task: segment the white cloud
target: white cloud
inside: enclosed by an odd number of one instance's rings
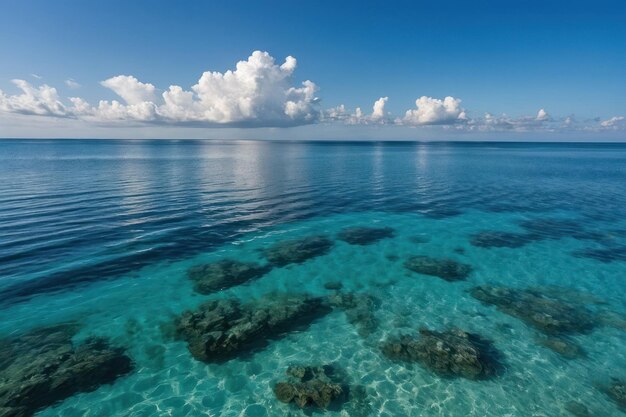
[[[385,105],[388,100],[388,97],[381,97],[374,103],[373,110],[371,117],[374,120],[381,120],[385,118],[387,116],[385,112]]]
[[[385,106],[388,100],[388,97],[382,97],[374,102],[371,115],[365,115],[361,108],[357,107],[352,115],[348,112],[343,104],[325,111],[320,119],[323,121],[329,121],[331,122],[340,121],[350,125],[385,124],[391,121],[389,115],[385,110]]]
[[[67,108],[59,101],[57,90],[45,84],[37,88],[34,87],[25,80],[16,79],[12,81],[22,93],[10,96],[6,95],[0,90],[0,110],[7,112],[31,115],[45,115],[61,117],[68,117]]]
[[[128,105],[136,105],[145,102],[155,102],[155,87],[151,84],[145,84],[139,81],[133,76],[120,75],[108,79],[101,82],[101,85],[112,90],[125,101]]]
[[[550,119],[550,116],[543,108],[539,110],[535,119],[538,121],[546,121]]]
[[[0,95],[0,109],[9,112],[64,117],[75,117],[98,123],[120,121],[171,124],[186,124],[203,126],[251,126],[266,127],[300,125],[316,122],[319,118],[317,86],[309,80],[293,86],[292,77],[297,65],[296,59],[290,56],[279,66],[267,52],[255,51],[247,60],[238,62],[235,69],[224,72],[204,72],[197,83],[188,90],[173,84],[158,98],[155,85],[142,82],[130,75],[120,75],[105,80],[100,83],[115,92],[124,102],[101,100],[95,107],[78,97],[70,97],[71,106],[65,107],[59,100],[55,89],[45,85],[36,89],[22,79],[15,82],[24,94],[17,96]],[[72,79],[65,82],[70,87],[79,86]]]
[[[81,85],[77,82],[74,80],[70,78],[71,79],[66,79],[65,82],[66,86],[70,88],[71,89],[77,89],[81,87]]]
[[[461,100],[450,96],[446,97],[442,100],[426,96],[422,96],[416,100],[416,109],[408,110],[403,118],[400,122],[405,125],[410,125],[414,126],[421,125],[448,124],[453,124],[466,118],[465,112],[460,106]]]
[[[617,128],[624,125],[624,120],[625,120],[624,116],[615,116],[608,119],[600,122],[600,125],[605,128]]]

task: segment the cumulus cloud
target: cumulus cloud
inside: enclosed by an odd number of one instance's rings
[[[341,121],[347,124],[353,125],[362,124],[385,124],[391,121],[390,115],[386,112],[385,107],[389,97],[381,97],[373,103],[372,114],[365,114],[360,107],[357,107],[353,113],[349,113],[343,104],[333,108],[326,110],[322,116],[321,120],[326,121]]]
[[[13,95],[5,95],[0,89],[0,110],[7,112],[29,115],[47,115],[59,117],[64,117],[68,116],[67,109],[59,99],[58,94],[56,89],[45,84],[39,87],[34,87],[25,80],[15,79],[11,81],[21,92],[21,94]]]
[[[371,116],[372,120],[381,120],[385,118],[386,116],[385,109],[385,105],[388,100],[388,97],[381,97],[374,103],[373,107],[373,111]]]
[[[252,126],[265,127],[301,125],[318,121],[320,114],[318,109],[317,86],[308,80],[294,86],[293,75],[298,63],[294,57],[288,56],[282,64],[278,64],[267,52],[255,51],[247,60],[238,62],[235,69],[224,72],[208,71],[203,73],[198,82],[188,90],[173,84],[158,97],[155,85],[142,82],[132,75],[119,75],[102,81],[101,85],[111,90],[123,100],[101,100],[96,107],[78,97],[69,98],[71,105],[65,106],[59,99],[55,89],[45,85],[37,89],[21,79],[14,81],[24,94],[9,96],[0,92],[0,109],[9,112],[61,117],[74,117],[96,122],[133,122],[175,124],[187,124],[201,126]],[[65,83],[70,87],[74,86],[75,81],[69,80]]]
[[[405,125],[416,126],[420,125],[453,124],[466,118],[466,114],[460,106],[461,100],[449,96],[444,98],[443,100],[425,96],[416,99],[416,109],[407,110],[404,117],[400,122]]]
[[[607,128],[617,128],[624,125],[624,120],[625,120],[624,116],[615,116],[608,119],[600,122],[600,126]]]
[[[132,76],[122,75],[121,75],[107,79],[101,82],[101,85],[112,90],[125,101],[128,105],[136,105],[145,102],[155,102],[155,92],[156,88],[151,84],[146,84],[141,82]]]
[[[539,110],[535,119],[538,121],[545,121],[550,120],[550,116],[543,108]]]
[[[66,79],[65,82],[66,86],[70,88],[71,89],[77,89],[81,87],[81,85],[73,79],[69,78],[70,79]]]

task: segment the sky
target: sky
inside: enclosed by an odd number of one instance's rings
[[[617,1],[361,1],[205,1],[111,0],[91,1],[0,0],[0,137],[343,139],[548,140],[626,140],[626,3]]]

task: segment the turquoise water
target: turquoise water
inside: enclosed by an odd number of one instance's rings
[[[338,416],[569,416],[566,406],[571,400],[585,405],[594,417],[619,415],[620,409],[602,390],[614,378],[626,378],[626,282],[626,147],[618,145],[374,144],[172,142],[0,141],[0,226],[1,334],[6,336],[70,320],[81,322],[75,343],[95,334],[125,348],[135,364],[133,371],[88,393],[79,393],[38,412],[37,416],[293,416],[314,412]],[[334,292],[323,285],[339,281],[344,293],[369,294],[379,299],[372,312],[378,324],[369,335],[361,335],[338,309],[254,352],[223,363],[206,363],[193,359],[184,341],[172,339],[163,329],[184,311],[197,309],[205,300],[234,297],[245,302],[276,291],[325,297]],[[486,381],[442,377],[417,363],[393,362],[381,353],[380,344],[396,335],[411,334],[424,327],[437,330],[455,327],[489,338],[502,354],[503,371]],[[467,291],[482,284],[531,289],[584,306],[599,317],[592,333],[568,336],[586,351],[582,358],[568,359],[538,343],[539,331],[518,318],[477,301]],[[227,258],[264,263],[263,250],[278,241],[323,234],[335,242],[328,252],[299,264],[276,267],[260,278],[207,295],[197,294],[186,274],[190,267]],[[332,364],[346,371],[346,385],[363,388],[365,395],[331,410],[303,410],[277,400],[272,389],[292,364]],[[468,279],[452,282],[406,270],[403,262],[413,254],[452,259],[473,266]],[[353,226],[392,227],[395,235],[369,245],[351,245],[335,238],[342,229]],[[483,230],[520,233],[530,237],[519,247],[485,247],[472,244],[472,237]],[[565,230],[542,225],[534,231],[527,221],[569,221]]]

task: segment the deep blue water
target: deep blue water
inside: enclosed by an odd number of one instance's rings
[[[329,415],[492,416],[566,416],[572,401],[585,404],[593,415],[618,415],[620,409],[603,391],[613,378],[626,378],[626,144],[391,143],[204,141],[1,140],[0,155],[0,334],[7,336],[60,322],[79,321],[82,326],[75,340],[98,334],[125,348],[135,363],[133,372],[92,392],[77,394],[40,412],[41,416],[104,416],[305,415],[294,406],[277,401],[271,389],[292,363],[336,364],[346,371],[350,384],[364,387],[366,407],[324,411]],[[246,301],[276,291],[328,296],[324,283],[340,280],[344,291],[375,296],[379,300],[371,312],[379,325],[366,337],[359,336],[344,313],[335,311],[251,354],[219,364],[206,364],[193,359],[184,342],[163,337],[162,324],[209,299],[234,297]],[[414,333],[421,327],[442,330],[454,326],[490,338],[503,357],[504,369],[496,378],[478,381],[442,377],[421,365],[393,362],[381,354],[380,344],[396,335]],[[592,333],[567,335],[586,352],[582,358],[566,359],[537,342],[539,332],[523,320],[479,302],[468,293],[475,285],[488,284],[566,295],[578,306],[592,311],[598,322]],[[335,242],[328,253],[288,267],[275,268],[262,278],[209,295],[199,295],[186,275],[190,266],[230,258],[263,262],[262,250],[281,240],[323,234]],[[472,266],[472,272],[464,281],[452,282],[408,271],[402,263],[412,255],[449,258]],[[335,239],[345,226],[393,227],[394,236],[362,247]],[[480,244],[476,236],[485,231],[501,233],[505,243]]]

